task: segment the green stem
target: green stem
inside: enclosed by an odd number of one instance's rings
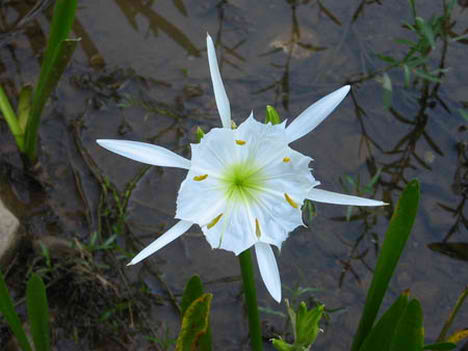
[[[17,118],[2,87],[0,85],[0,111],[3,115],[12,133],[15,138],[16,143],[20,151],[23,152],[24,148],[24,135]]]
[[[468,286],[467,286],[458,298],[455,305],[453,309],[450,313],[448,318],[446,322],[445,322],[441,332],[437,340],[437,341],[441,342],[446,340],[446,337],[447,333],[451,326],[455,317],[467,296],[468,296]]]
[[[263,345],[257,301],[256,294],[255,282],[252,264],[252,258],[250,249],[243,252],[238,256],[243,280],[245,297],[247,306],[248,317],[249,323],[249,327],[252,350],[257,351],[263,350]]]

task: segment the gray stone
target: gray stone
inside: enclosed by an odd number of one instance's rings
[[[19,221],[5,206],[2,200],[0,198],[0,265],[2,266],[6,265],[11,258],[18,243],[20,239],[20,235],[19,231],[20,225]]]

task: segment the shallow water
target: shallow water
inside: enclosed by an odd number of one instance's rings
[[[21,176],[12,177],[22,165],[4,122],[1,126],[1,162],[10,165],[11,203],[34,235],[51,234],[85,240],[98,228],[97,211],[100,189],[85,160],[94,160],[99,172],[123,192],[134,177],[138,178],[128,203],[126,222],[130,241],[135,235],[145,244],[172,224],[178,187],[185,174],[181,170],[149,168],[111,154],[95,145],[95,138],[119,138],[150,141],[189,157],[189,142],[194,142],[197,125],[207,130],[220,124],[211,87],[204,40],[208,31],[217,44],[217,53],[235,121],[240,122],[253,110],[259,120],[263,120],[265,104],[274,105],[283,118],[294,118],[314,101],[350,81],[385,66],[374,53],[402,56],[404,48],[393,39],[413,37],[401,24],[411,16],[407,1],[364,2],[356,0],[343,2],[307,1],[173,1],[111,0],[105,1],[80,1],[74,35],[83,38],[45,114],[41,125],[40,160],[48,185],[46,195],[38,198],[20,189]],[[423,305],[427,342],[435,340],[452,305],[466,284],[467,263],[431,250],[427,245],[447,239],[448,243],[466,242],[466,132],[466,124],[457,111],[468,102],[466,52],[465,43],[450,43],[444,63],[449,69],[438,91],[438,99],[422,99],[420,87],[404,89],[401,69],[388,72],[393,82],[393,111],[384,109],[381,85],[373,79],[353,84],[352,92],[333,114],[312,133],[292,144],[295,149],[314,158],[314,175],[326,190],[344,192],[338,179],[345,175],[359,176],[365,185],[378,168],[383,170],[375,197],[392,203],[388,209],[373,209],[346,223],[346,207],[317,204],[318,215],[309,228],[298,228],[286,242],[278,258],[283,287],[313,287],[321,290],[313,295],[329,308],[346,307],[344,312],[331,315],[331,321],[317,341],[317,349],[348,350],[356,328],[375,261],[377,243],[382,242],[390,213],[406,181],[416,177],[421,180],[422,202],[412,235],[402,257],[386,300],[386,306],[408,287]],[[146,261],[164,274],[165,281],[176,294],[180,294],[187,279],[197,272],[214,295],[212,315],[215,349],[246,350],[247,321],[242,313],[238,264],[233,254],[211,249],[195,226],[189,233]],[[51,11],[41,11],[17,24],[32,9],[33,1],[11,1],[0,4],[0,28],[9,35],[0,35],[0,82],[10,96],[16,96],[20,86],[37,78]],[[128,268],[129,281],[144,280],[155,294],[166,294],[163,286],[143,265]],[[151,307],[151,319],[165,322],[175,334],[179,323],[175,311],[168,305]],[[454,10],[455,32],[462,33],[468,26],[468,12],[457,3]],[[441,2],[417,3],[419,16],[426,18],[441,11]],[[257,280],[261,306],[282,310],[265,291],[261,280]],[[457,328],[467,327],[468,313],[465,307],[454,322]],[[270,314],[263,314],[270,324],[282,329],[283,322]],[[440,62],[441,41],[432,57],[435,66]],[[40,206],[50,206],[56,216],[44,216]],[[451,245],[433,245],[438,251],[451,252]],[[122,108],[131,98],[133,106]],[[301,46],[290,41],[297,37]],[[417,123],[402,123],[403,118]]]

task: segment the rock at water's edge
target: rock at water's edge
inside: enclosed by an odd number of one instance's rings
[[[19,230],[20,224],[18,219],[6,208],[1,199],[0,200],[0,266],[6,265],[13,255],[16,247],[19,242],[20,238],[20,234]]]

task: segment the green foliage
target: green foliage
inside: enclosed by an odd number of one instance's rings
[[[27,284],[26,295],[26,299],[28,310],[29,323],[35,351],[46,351],[50,350],[49,316],[45,285],[37,274],[33,273]],[[10,296],[2,273],[0,271],[0,311],[5,318],[23,351],[31,351],[33,350],[19,318],[15,311],[13,303]]]
[[[381,60],[389,64],[383,71],[383,75],[377,78],[383,88],[383,97],[385,109],[391,107],[392,93],[392,83],[390,77],[386,72],[394,68],[399,68],[403,71],[404,83],[405,88],[411,85],[412,76],[425,82],[440,83],[443,75],[447,70],[439,67],[431,67],[430,62],[430,57],[436,48],[439,38],[447,41],[447,37],[452,34],[450,31],[450,18],[454,1],[451,0],[449,4],[444,6],[444,13],[438,16],[433,16],[429,19],[425,19],[417,15],[416,5],[414,0],[409,0],[412,23],[405,22],[404,27],[414,33],[417,39],[415,41],[404,39],[396,39],[395,42],[406,47],[406,52],[402,58],[380,54],[376,56]],[[462,36],[452,38],[452,41],[463,39]]]
[[[409,293],[403,293],[396,301],[382,316],[370,332],[359,349],[359,351],[371,351],[375,350],[386,351],[402,351],[441,350],[452,350],[457,346],[453,343],[445,342],[423,346],[424,336],[422,309],[418,300],[409,298]]]
[[[50,345],[49,318],[48,306],[45,287],[43,281],[38,275],[33,273],[27,284],[26,296],[28,311],[28,315],[31,332],[35,347],[35,351],[50,351]]]
[[[362,345],[359,349],[359,351],[369,351],[377,349],[384,351],[388,351],[391,343],[395,335],[396,328],[409,303],[409,299],[408,294],[403,293],[396,301],[382,316],[365,339]]]
[[[372,281],[367,296],[363,312],[358,329],[353,340],[352,351],[358,351],[366,338],[369,334],[372,328],[390,280],[393,275],[394,271],[411,231],[417,212],[419,200],[419,183],[416,179],[408,183],[400,197],[386,233],[385,239],[380,252]]]
[[[202,138],[204,137],[205,133],[201,127],[197,127],[196,134],[197,142],[200,143]]]
[[[179,335],[177,343],[177,350],[185,350],[185,347],[198,344],[200,350],[211,350],[211,329],[209,319],[210,306],[212,295],[210,294],[204,294],[203,287],[200,277],[198,275],[194,275],[188,282],[184,290],[181,303],[182,325],[182,329]],[[195,328],[198,329],[194,336],[189,330],[184,330],[184,328],[190,327],[192,323],[197,323]],[[208,304],[207,306],[203,307],[200,305],[201,303]],[[211,296],[208,301],[207,295]],[[207,319],[201,321],[202,317]],[[199,315],[203,312],[206,315]],[[202,298],[204,302],[200,302]],[[195,303],[198,307],[194,307]]]
[[[19,344],[23,351],[32,351],[30,344],[23,328],[20,320],[14,308],[13,302],[11,298],[2,273],[0,271],[0,311],[6,320],[17,340]]]
[[[48,98],[57,84],[75,49],[78,41],[67,39],[74,19],[77,5],[77,0],[56,0],[52,22],[50,35],[47,47],[41,67],[38,83],[35,88],[33,93],[31,87],[27,86],[22,88],[20,93],[18,107],[18,115],[15,114],[2,88],[0,86],[0,110],[3,114],[15,139],[20,152],[25,153],[30,161],[35,161],[36,157],[36,150],[37,136],[41,113]]]
[[[449,342],[443,342],[441,343],[426,345],[423,347],[423,350],[451,350],[455,348],[456,348],[456,344]]]
[[[319,326],[319,322],[323,315],[324,311],[324,305],[318,305],[314,308],[308,311],[306,304],[303,302],[300,303],[297,311],[294,311],[287,300],[286,301],[294,336],[294,344],[289,344],[281,339],[272,339],[272,342],[275,348],[280,351],[308,351],[314,342],[320,330]]]
[[[279,124],[282,122],[278,113],[273,106],[267,105],[266,110],[265,124],[270,123],[274,125]]]
[[[213,295],[207,293],[194,300],[186,310],[183,317],[181,330],[176,343],[176,351],[189,351],[197,349],[204,351],[207,350],[211,350],[211,344],[202,343],[202,337],[208,333],[209,329],[209,319],[211,303]]]
[[[36,157],[36,147],[37,135],[41,113],[48,98],[58,82],[70,59],[77,44],[77,40],[67,40],[70,31],[74,20],[77,4],[77,0],[57,0],[55,4],[51,27],[51,31],[39,76],[39,80],[34,92],[31,109],[25,133],[25,152],[30,160],[34,161]]]

